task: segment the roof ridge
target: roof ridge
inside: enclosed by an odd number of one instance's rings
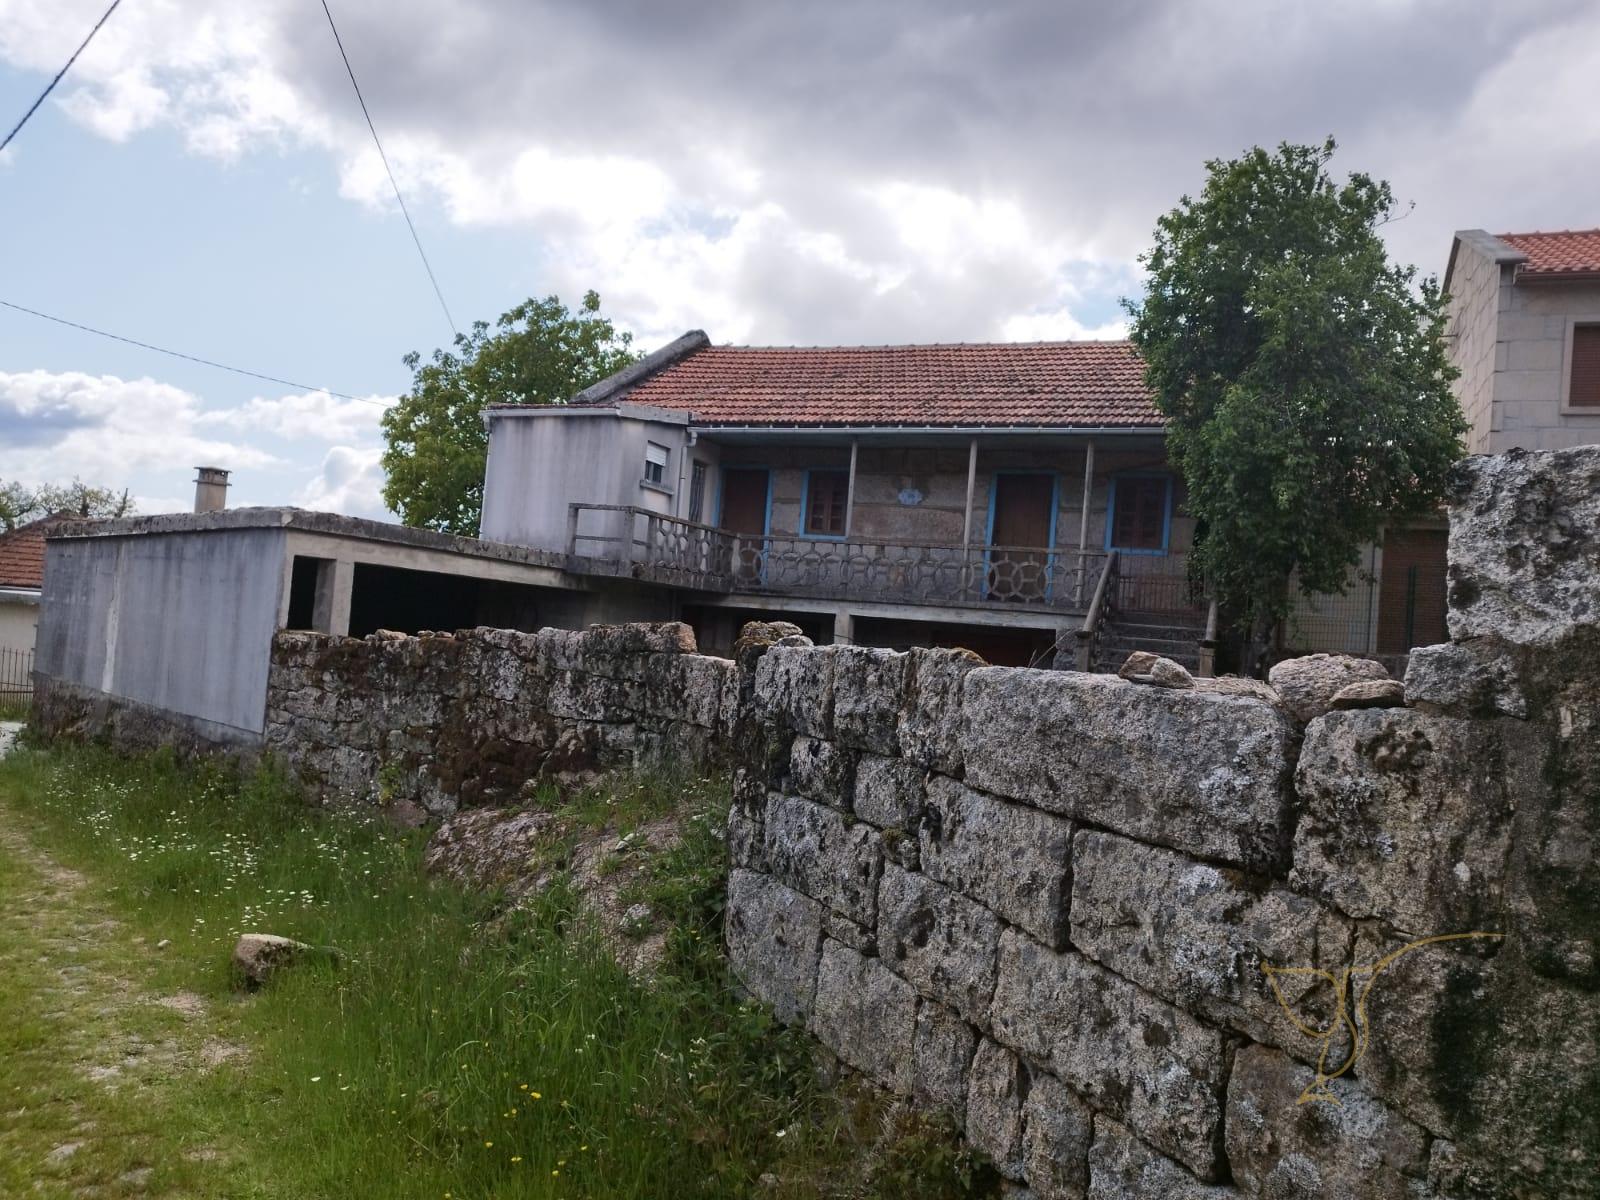
[[[736,350],[790,352],[807,351],[957,349],[1010,349],[1042,347],[1109,346],[1133,346],[1131,339],[1070,339],[1011,341],[874,343],[822,345],[724,344],[713,344],[707,348],[714,350]]]
[[[1526,237],[1547,237],[1600,235],[1600,226],[1577,229],[1543,230],[1503,233],[1492,235],[1502,240],[1509,238]]]

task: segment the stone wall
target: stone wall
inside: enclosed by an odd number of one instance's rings
[[[417,819],[447,815],[460,806],[514,803],[526,787],[548,779],[565,782],[603,768],[664,760],[697,767],[726,753],[739,700],[733,662],[698,655],[688,626],[670,624],[595,626],[584,632],[548,629],[533,633],[488,629],[409,636],[384,632],[360,639],[281,631],[274,640],[267,698],[266,750],[288,764],[313,792],[327,800],[393,803]]]
[[[726,941],[732,966],[748,990],[878,1084],[950,1113],[1005,1174],[1037,1198],[1406,1197],[1594,1196],[1600,1158],[1600,449],[1470,460],[1452,512],[1450,643],[1413,652],[1403,692],[1364,665],[1323,658],[1278,666],[1268,684],[1221,680],[1173,690],[1108,677],[990,667],[963,651],[815,647],[779,627],[742,640],[734,662],[700,656],[683,625],[336,639],[280,633],[269,683],[267,745],[325,795],[413,805],[418,817],[517,800],[529,782],[638,761],[734,762]],[[1352,969],[1342,1019],[1332,993]]]
[[[1404,706],[1335,711],[1296,697],[1158,689],[1107,677],[986,667],[961,652],[776,645],[756,662],[730,820],[729,956],[746,987],[879,1084],[950,1112],[1007,1175],[1039,1197],[1466,1197],[1594,1195],[1600,1172],[1600,638],[1600,449],[1471,461],[1463,467],[1452,533],[1452,643],[1413,654]],[[1351,966],[1347,1025],[1335,1020],[1331,985]],[[1298,969],[1276,977],[1296,1021],[1280,1005],[1266,966]],[[1390,686],[1369,688],[1361,703],[1397,703]],[[1493,934],[1413,947],[1426,937]]]

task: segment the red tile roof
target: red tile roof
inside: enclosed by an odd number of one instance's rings
[[[824,425],[1114,427],[1160,428],[1164,422],[1143,383],[1141,363],[1128,342],[1063,342],[799,348],[705,346],[608,399],[692,412],[698,425]]]
[[[45,557],[45,537],[50,527],[64,520],[70,519],[70,514],[57,513],[20,526],[10,532],[0,533],[0,587],[31,589],[42,588]]]
[[[1600,229],[1571,231],[1540,232],[1498,235],[1498,239],[1529,256],[1528,261],[1518,266],[1518,276],[1555,277],[1600,274]]]

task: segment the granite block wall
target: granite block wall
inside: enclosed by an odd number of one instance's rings
[[[1300,714],[1264,696],[1158,689],[1108,677],[987,667],[963,652],[776,644],[756,661],[730,819],[729,956],[745,987],[878,1084],[949,1112],[1008,1178],[1033,1197],[1578,1197],[1600,1191],[1600,632],[1600,449],[1470,460],[1460,471],[1452,540],[1452,642],[1413,655],[1403,706]]]
[[[408,636],[381,631],[363,640],[285,630],[274,639],[267,697],[266,750],[294,770],[313,795],[329,800],[396,804],[418,821],[448,815],[460,807],[513,803],[541,781],[571,782],[600,769],[654,762],[706,766],[726,755],[738,702],[736,671],[731,661],[698,655],[688,626],[668,623],[592,627],[584,632],[545,629],[533,634],[489,628]]]

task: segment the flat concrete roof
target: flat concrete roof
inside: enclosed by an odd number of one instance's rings
[[[64,522],[51,529],[46,540],[148,536],[260,529],[283,529],[462,555],[470,557],[535,566],[562,568],[566,560],[561,553],[437,532],[392,523],[289,507],[244,507],[204,513],[180,513]]]

